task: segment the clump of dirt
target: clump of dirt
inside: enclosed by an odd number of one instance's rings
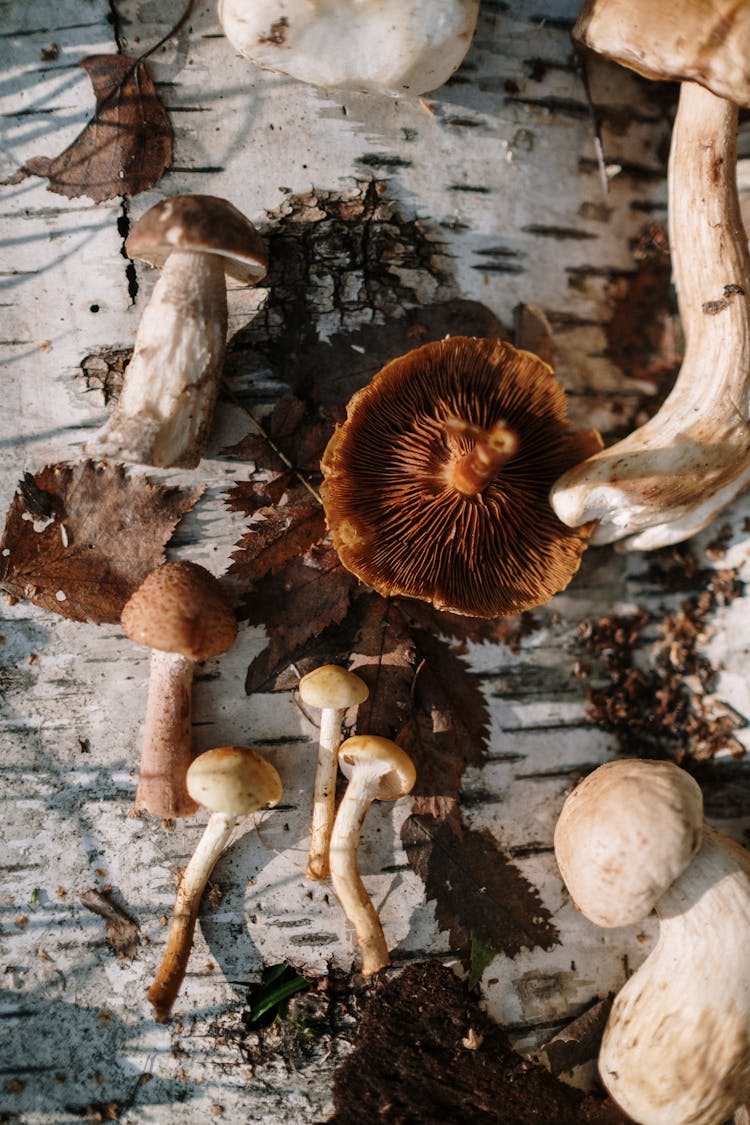
[[[523,1059],[510,1046],[502,1030],[492,1023],[463,983],[449,969],[434,961],[409,966],[398,976],[377,984],[360,1022],[353,1050],[334,1074],[335,1112],[328,1125],[384,1125],[438,1125],[443,1122],[470,1122],[474,1125],[619,1125],[629,1120],[607,1099],[589,1096],[558,1081],[544,1067]]]
[[[692,553],[674,550],[657,554],[649,566],[648,577],[670,593],[696,587],[702,580],[705,585],[657,623],[643,608],[630,615],[583,622],[579,630],[576,675],[593,680],[588,692],[589,718],[597,726],[616,735],[621,752],[644,757],[671,757],[681,763],[706,761],[724,749],[739,757],[745,749],[733,733],[741,723],[737,715],[713,696],[718,671],[699,650],[710,632],[710,617],[717,608],[728,604],[742,593],[743,585],[732,568],[702,573]],[[722,538],[720,533],[713,550],[706,552],[713,558],[720,557]],[[656,625],[660,634],[655,642],[648,636]]]

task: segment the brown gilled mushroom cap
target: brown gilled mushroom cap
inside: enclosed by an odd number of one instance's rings
[[[548,501],[549,490],[561,473],[602,447],[597,432],[570,433],[563,392],[548,366],[537,357],[498,340],[458,337],[423,346],[389,363],[349,403],[346,420],[335,432],[324,454],[322,494],[327,518],[342,564],[383,595],[403,595],[431,601],[437,608],[484,618],[513,614],[542,604],[566,586],[577,569],[590,527],[571,529],[559,522]]]
[[[262,238],[251,222],[228,201],[210,195],[183,195],[169,198],[153,206],[139,219],[130,232],[125,245],[128,256],[140,259],[160,268],[174,250],[213,254],[223,259],[226,274],[243,283],[253,284],[263,278],[267,270],[267,254]]]
[[[123,632],[132,640],[163,652],[177,653],[194,661],[202,661],[220,655],[231,647],[237,635],[237,622],[232,609],[217,578],[206,569],[192,562],[176,561],[163,564],[149,575],[126,603],[121,618]]]

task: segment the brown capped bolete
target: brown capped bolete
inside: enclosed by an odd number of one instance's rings
[[[657,945],[616,996],[604,1034],[599,1059],[601,1080],[620,1107],[639,1125],[722,1125],[750,1093],[750,853],[703,822],[702,792],[695,781],[672,762],[636,760],[611,761],[590,774],[567,797],[555,830],[555,852],[560,870],[572,898],[583,914],[600,926],[617,926],[640,921],[654,909],[660,921]]]
[[[195,467],[201,460],[208,438],[224,364],[227,328],[226,275],[244,284],[255,285],[266,274],[267,258],[263,241],[254,226],[229,202],[211,195],[174,196],[155,205],[136,222],[126,241],[126,253],[161,268],[161,275],[140,320],[134,350],[118,401],[106,425],[87,446],[91,455],[164,467]]]
[[[306,674],[300,681],[298,690],[302,701],[308,706],[321,710],[319,736],[319,748],[314,789],[311,841],[306,872],[308,879],[320,881],[327,877],[329,869],[328,852],[335,811],[335,795],[338,764],[338,750],[342,740],[342,722],[347,709],[366,701],[370,690],[360,677],[344,668],[336,665],[323,665]]]
[[[194,663],[218,656],[230,648],[238,634],[236,618],[218,579],[205,568],[189,561],[166,562],[150,574],[130,598],[123,609],[121,623],[125,636],[152,649],[140,769],[135,805],[155,815],[168,818],[186,816],[197,808],[186,788],[186,772],[192,760],[191,700]]]
[[[389,963],[389,954],[380,919],[361,879],[357,861],[357,851],[364,819],[373,800],[394,801],[410,792],[416,779],[415,767],[409,756],[392,740],[372,735],[355,735],[340,744],[338,757],[339,765],[349,782],[335,818],[329,852],[331,877],[334,890],[346,916],[354,927],[361,955],[361,969],[364,976],[371,976]]]
[[[541,605],[566,586],[578,568],[589,528],[568,529],[554,514],[548,500],[549,489],[560,473],[602,446],[595,431],[570,432],[564,394],[545,362],[500,340],[458,337],[422,346],[387,364],[348,404],[346,420],[335,432],[321,460],[325,478],[321,490],[328,523],[342,564],[384,596],[403,595],[431,601],[437,608],[482,618],[514,614]]]
[[[651,0],[587,0],[573,34],[581,43],[652,78],[683,79],[669,162],[669,230],[674,280],[686,342],[685,356],[674,388],[655,416],[624,439],[564,474],[552,489],[551,504],[565,524],[598,521],[591,538],[592,544],[621,540],[625,549],[651,550],[682,541],[708,525],[750,482],[750,257],[740,211],[736,179],[737,103],[750,106],[750,6],[730,0],[669,0],[655,5]]]
[[[228,843],[238,819],[264,807],[277,805],[282,796],[282,784],[276,769],[255,750],[247,747],[227,746],[205,751],[194,760],[187,772],[187,788],[192,798],[211,813],[202,837],[181,878],[169,930],[166,949],[159,969],[147,995],[160,1022],[167,1020],[184,979],[191,949],[200,902],[212,870]]]

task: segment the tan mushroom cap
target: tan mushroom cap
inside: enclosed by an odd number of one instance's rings
[[[499,340],[458,337],[420,347],[389,363],[349,402],[346,421],[337,428],[321,460],[325,478],[321,490],[328,523],[342,564],[382,595],[403,595],[431,601],[437,608],[484,618],[513,614],[542,604],[566,586],[577,569],[591,526],[571,530],[556,517],[547,495],[560,474],[602,447],[597,432],[570,433],[565,398],[549,367],[535,356]],[[483,455],[505,461],[483,488],[470,495],[472,474],[455,475],[481,443]]]
[[[263,240],[254,226],[239,210],[226,200],[208,195],[183,195],[169,198],[153,206],[134,225],[127,238],[125,248],[129,257],[142,259],[160,268],[174,250],[211,254],[222,257],[226,274],[245,284],[254,284],[265,276],[267,269],[267,254]]]
[[[602,0],[585,0],[573,31],[574,40],[650,79],[692,80],[706,87],[714,93],[740,105],[750,105],[750,5],[735,0]]]
[[[237,621],[218,579],[206,569],[191,561],[166,562],[150,574],[128,600],[122,612],[121,625],[127,637],[152,649],[179,654],[196,662],[220,655],[231,647],[237,635]]]
[[[349,780],[357,768],[374,769],[379,775],[379,782],[375,795],[376,799],[384,801],[395,800],[411,791],[416,779],[416,771],[413,761],[396,743],[384,737],[372,735],[356,735],[347,739],[340,745],[338,753],[339,767]]]
[[[218,812],[233,816],[244,816],[262,807],[277,805],[284,790],[277,770],[261,754],[251,748],[236,746],[225,746],[209,750],[201,754],[191,763],[186,776],[188,792],[195,801],[212,812]]]
[[[567,797],[554,832],[555,855],[562,877],[576,905],[590,920],[603,927],[626,925],[646,918],[663,894],[683,872],[702,845],[703,803],[701,790],[693,778],[672,762],[625,759],[605,764],[586,777]]]
[[[361,703],[368,698],[369,690],[364,681],[356,674],[338,665],[328,664],[316,668],[301,678],[298,690],[303,701],[311,707],[323,709],[329,708],[342,710]]]

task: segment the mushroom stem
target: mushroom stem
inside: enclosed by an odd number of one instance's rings
[[[181,878],[172,914],[165,952],[155,978],[147,993],[159,1022],[166,1022],[184,979],[191,950],[200,902],[212,870],[229,841],[237,820],[235,816],[215,811],[210,816],[203,834]]]
[[[180,654],[153,650],[151,655],[148,691],[138,783],[134,807],[165,818],[183,817],[194,813],[198,806],[188,794],[185,777],[192,758],[191,695],[194,661]]]
[[[519,446],[518,434],[503,422],[499,422],[488,430],[455,418],[448,418],[445,424],[447,431],[473,438],[475,443],[472,449],[458,460],[452,464],[450,484],[463,495],[472,496],[480,494],[495,477],[500,468],[517,453]]]
[[[655,416],[623,440],[568,471],[553,487],[551,500],[558,517],[571,527],[598,520],[590,542],[604,543],[623,538],[626,548],[651,549],[679,542],[705,527],[750,482],[750,257],[740,212],[736,181],[737,107],[698,84],[683,82],[674,128],[669,170],[669,227],[679,308],[686,338],[686,354],[674,389]]]
[[[338,766],[337,752],[342,740],[342,722],[347,708],[324,708],[321,713],[319,735],[319,752],[314,787],[311,841],[306,872],[307,878],[318,881],[326,880],[329,869],[329,846],[334,821],[336,782]]]
[[[193,468],[199,463],[207,438],[220,383],[226,345],[227,311],[224,264],[218,254],[174,250],[163,264],[162,271],[140,321],[131,362],[127,368],[120,398],[107,424],[88,447],[92,454],[159,466]]]
[[[379,917],[362,881],[357,864],[357,849],[365,816],[378,791],[381,781],[389,772],[388,763],[374,762],[359,767],[352,775],[336,815],[329,848],[330,870],[333,887],[344,913],[355,929],[361,955],[361,968],[364,976],[371,976],[388,964],[389,954]]]
[[[605,1031],[598,1065],[604,1082],[616,1102],[637,1121],[650,1125],[672,1125],[676,1121],[710,1125],[726,1120],[749,1095],[750,969],[746,955],[750,928],[750,855],[737,845],[705,825],[702,847],[688,868],[660,899],[655,908],[660,920],[659,939],[654,950],[617,995]]]

